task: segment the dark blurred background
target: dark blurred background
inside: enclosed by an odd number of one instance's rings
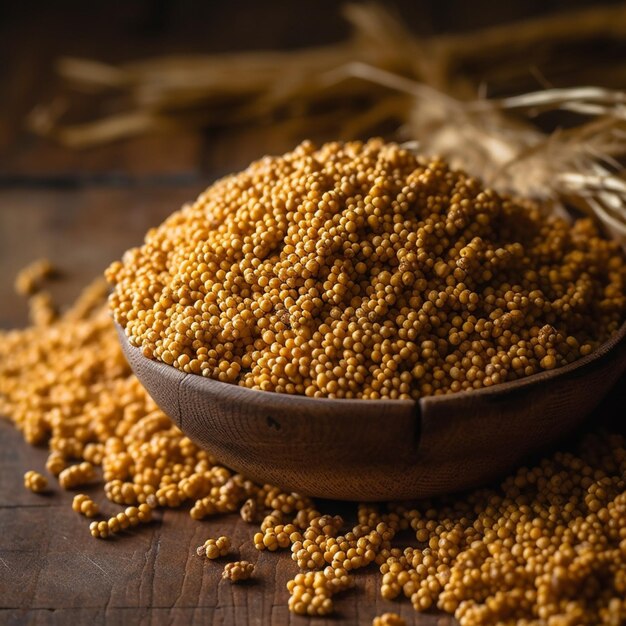
[[[330,0],[275,0],[264,2],[241,0],[226,2],[190,0],[159,0],[98,2],[70,0],[51,2],[28,0],[0,2],[0,183],[19,184],[25,180],[58,181],[79,171],[94,172],[103,169],[101,156],[115,154],[106,170],[129,172],[139,169],[156,173],[192,173],[197,170],[188,161],[190,136],[168,141],[171,163],[166,164],[142,151],[143,166],[137,164],[132,152],[123,158],[112,148],[73,156],[65,151],[34,138],[24,131],[24,117],[36,104],[50,100],[59,92],[59,80],[54,71],[54,63],[61,56],[74,56],[116,62],[172,53],[209,53],[264,49],[290,49],[327,44],[345,39],[351,29],[341,14],[342,2]],[[599,5],[592,0],[519,0],[504,2],[485,0],[395,0],[379,3],[398,16],[410,31],[425,37],[446,33],[471,32],[491,26]],[[225,138],[221,133],[209,138],[214,144],[208,152],[198,145],[194,160],[205,171],[241,166],[260,151],[252,148],[248,157],[236,133]],[[574,83],[580,72],[589,72],[574,59],[542,57],[541,51],[533,50],[533,65],[528,68],[527,88],[540,88],[542,80],[559,87]],[[593,42],[589,55],[596,55],[600,64],[624,56],[625,47],[614,42]],[[258,132],[258,141],[272,144],[266,132]],[[493,83],[487,86],[497,94],[501,86]],[[77,120],[90,111],[74,112]]]

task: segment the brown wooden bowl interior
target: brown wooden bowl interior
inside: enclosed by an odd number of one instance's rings
[[[626,321],[615,335],[593,353],[562,368],[479,390],[422,398],[418,401],[322,399],[253,390],[182,372],[163,363],[145,358],[138,348],[131,346],[121,326],[117,328],[121,344],[133,371],[155,401],[188,436],[227,465],[257,481],[275,484],[288,490],[319,497],[355,500],[383,500],[420,498],[461,490],[487,482],[515,466],[529,453],[552,442],[581,423],[626,370]]]

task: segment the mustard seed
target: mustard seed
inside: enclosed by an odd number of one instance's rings
[[[406,626],[406,621],[399,615],[395,613],[388,612],[374,618],[372,622],[372,626]]]
[[[221,536],[217,539],[207,539],[202,546],[199,546],[196,551],[199,556],[204,556],[209,559],[213,560],[227,555],[231,545],[230,539],[225,536]]]
[[[95,517],[99,512],[99,507],[88,495],[82,494],[77,494],[73,499],[72,506],[73,510],[89,518]]]
[[[41,493],[45,491],[48,486],[48,482],[46,478],[41,474],[33,470],[30,470],[25,473],[24,478],[24,486],[31,491],[35,493]]]
[[[265,157],[239,173],[220,180],[146,236],[145,243],[111,265],[105,274],[113,287],[110,303],[115,319],[146,356],[187,372],[254,389],[318,397],[413,399],[500,384],[565,365],[592,351],[618,329],[626,311],[626,263],[617,243],[604,239],[589,218],[570,223],[545,213],[539,205],[502,196],[439,159],[421,158],[400,146],[375,139],[366,142],[330,143],[317,148],[307,141],[282,157]]]
[[[228,563],[225,566],[221,577],[226,580],[229,580],[234,583],[247,580],[251,577],[254,570],[254,566],[251,562],[245,561],[239,561]]]

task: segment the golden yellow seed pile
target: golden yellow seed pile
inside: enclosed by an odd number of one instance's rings
[[[152,507],[146,503],[142,503],[137,507],[131,506],[111,517],[106,521],[95,521],[91,523],[89,528],[92,536],[96,538],[106,538],[111,535],[119,533],[130,527],[134,527],[141,523],[147,523],[151,521],[152,517]]]
[[[395,613],[388,612],[376,617],[375,617],[372,623],[372,626],[407,626],[405,621],[402,617]]]
[[[89,288],[73,308],[44,327],[0,333],[0,414],[8,416],[31,444],[47,444],[50,450],[46,471],[59,477],[70,468],[83,477],[82,462],[101,468],[104,494],[110,501],[109,508],[126,507],[104,520],[92,522],[89,531],[100,539],[151,520],[154,507],[187,507],[194,518],[236,512],[261,526],[249,543],[261,550],[290,550],[294,576],[288,584],[290,609],[298,614],[325,615],[333,612],[336,595],[355,585],[354,571],[367,567],[372,574],[380,568],[381,597],[387,602],[405,595],[417,611],[442,611],[454,615],[462,626],[516,625],[535,626],[612,626],[626,623],[626,439],[616,434],[589,435],[570,451],[557,453],[506,478],[498,488],[481,489],[449,501],[358,506],[354,523],[318,510],[310,499],[267,485],[259,486],[222,466],[181,433],[155,405],[131,373],[123,357],[105,305],[105,289],[100,283]],[[249,574],[252,567],[241,562],[227,566],[226,575],[232,580]]]
[[[84,461],[78,464],[69,466],[61,471],[58,476],[58,480],[61,487],[69,490],[86,484],[94,480],[96,476],[94,467],[89,461]]]
[[[321,571],[314,571],[298,574],[286,584],[290,595],[288,606],[291,611],[299,615],[321,616],[331,614],[334,609],[332,596],[353,586],[355,582],[344,569],[327,566]]]
[[[203,545],[198,547],[196,551],[199,556],[204,556],[211,560],[226,556],[230,550],[231,544],[230,539],[225,536],[221,536],[216,539],[208,538]]]
[[[129,251],[108,269],[107,278],[114,287],[110,302],[116,320],[143,354],[185,371],[255,389],[330,398],[412,398],[484,387],[559,367],[591,352],[620,326],[626,310],[626,264],[617,244],[601,238],[590,220],[567,221],[542,214],[540,207],[504,198],[441,160],[421,158],[395,144],[372,140],[367,142],[329,143],[317,149],[308,141],[281,157],[266,157],[238,174],[222,179],[146,235],[144,246]]]
[[[46,464],[46,470],[54,476],[58,477],[62,471],[68,467],[68,461],[65,456],[61,453],[53,450],[49,453]]]
[[[254,570],[254,564],[248,561],[243,560],[241,561],[231,562],[226,564],[222,573],[222,579],[229,580],[234,583],[250,579]]]
[[[94,502],[87,494],[78,494],[73,498],[72,505],[73,510],[89,518],[95,517],[99,512],[99,508],[96,502]]]
[[[47,490],[48,484],[47,478],[43,475],[33,470],[28,470],[24,475],[24,484],[25,488],[35,493],[41,493]]]

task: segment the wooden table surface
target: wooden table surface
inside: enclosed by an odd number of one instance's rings
[[[73,152],[32,136],[23,129],[24,116],[34,104],[53,95],[58,87],[51,64],[60,53],[118,60],[167,51],[201,51],[300,45],[332,41],[346,32],[336,12],[337,3],[329,0],[299,3],[297,15],[288,0],[281,0],[270,12],[265,3],[242,2],[230,10],[225,3],[207,3],[195,13],[188,10],[191,3],[146,2],[120,3],[112,14],[108,4],[62,3],[66,10],[56,11],[57,4],[25,1],[0,8],[0,277],[0,328],[17,327],[26,323],[26,304],[13,294],[13,276],[31,260],[45,256],[60,266],[65,276],[52,287],[59,301],[67,303],[125,249],[140,242],[144,232],[203,189],[215,177],[241,167],[263,153],[285,151],[297,138],[273,135],[271,127],[205,134],[194,133],[135,139],[87,151]],[[184,511],[165,511],[149,527],[108,542],[91,539],[86,522],[71,510],[71,494],[57,489],[49,496],[38,496],[23,489],[22,476],[27,469],[44,470],[46,451],[29,447],[6,420],[0,420],[0,624],[75,624],[108,622],[130,624],[366,624],[383,611],[397,611],[411,624],[445,626],[454,622],[446,617],[416,614],[408,601],[386,602],[379,597],[380,575],[371,570],[357,576],[357,589],[336,597],[337,617],[329,620],[301,618],[288,613],[285,583],[298,571],[290,556],[256,552],[250,540],[254,529],[233,515],[197,523]],[[241,556],[256,563],[255,581],[239,586],[220,581],[221,568],[196,557],[195,547],[218,532],[229,535]],[[437,3],[399,3],[407,18],[436,31],[447,18]],[[476,15],[461,11],[456,20],[461,26],[490,19],[485,12]],[[96,486],[90,493],[107,510],[116,511]],[[503,10],[521,14],[543,4],[531,1],[522,8]],[[354,512],[354,505],[332,504],[328,509]]]

